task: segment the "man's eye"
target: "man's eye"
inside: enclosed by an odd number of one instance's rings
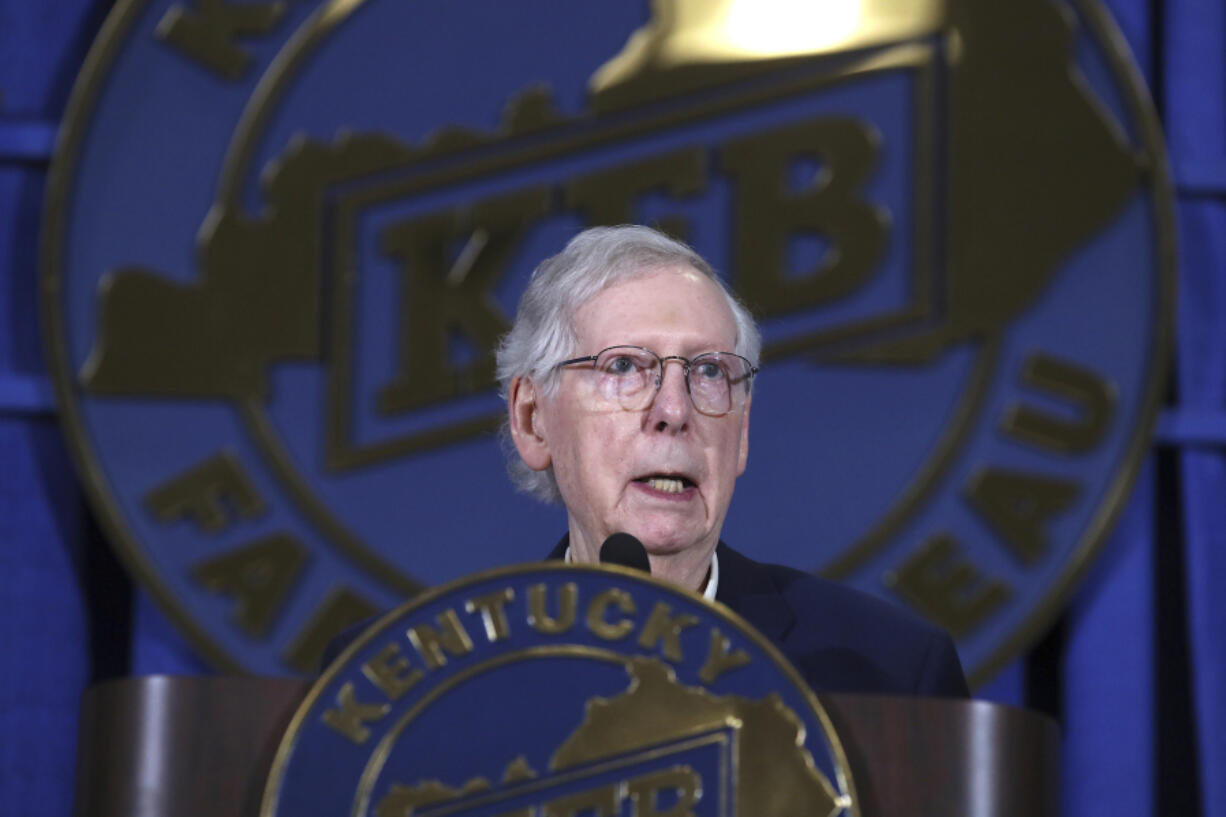
[[[608,373],[624,375],[634,373],[638,368],[636,362],[630,357],[624,356],[618,356],[609,361],[605,368]]]
[[[724,370],[718,363],[710,361],[701,361],[694,368],[700,378],[708,380],[717,380],[725,378]]]

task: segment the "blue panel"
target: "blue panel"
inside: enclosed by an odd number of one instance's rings
[[[49,379],[42,376],[24,376],[0,374],[0,415],[9,414],[54,414],[55,406],[53,392]]]
[[[1176,183],[1180,193],[1186,195],[1226,195],[1226,159],[1220,160],[1189,160],[1176,162],[1174,170]]]
[[[1162,414],[1155,430],[1155,441],[1160,444],[1164,444],[1187,447],[1192,446],[1226,446],[1226,411],[1184,409],[1176,411],[1169,411]]]
[[[59,448],[58,431],[50,424],[0,418],[0,577],[0,641],[6,654],[0,675],[0,815],[66,815],[71,812],[78,700],[89,678],[88,629],[76,566],[83,537],[79,523],[80,505],[63,452]]]
[[[0,162],[13,161],[48,160],[55,144],[56,128],[55,123],[37,122],[0,122]]]
[[[1064,666],[1065,751],[1063,773],[1063,813],[1077,817],[1160,816],[1150,810],[1154,794],[1153,717],[1153,624],[1151,504],[1152,469],[1148,469],[1138,482],[1134,498],[1098,565],[1077,596],[1069,614],[1070,634]]]

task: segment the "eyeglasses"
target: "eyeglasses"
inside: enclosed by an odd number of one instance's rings
[[[669,361],[675,360],[682,363],[687,391],[695,407],[700,413],[710,416],[722,416],[745,404],[750,389],[751,379],[760,370],[742,356],[727,352],[709,352],[690,359],[677,355],[661,357],[651,350],[636,346],[623,345],[606,348],[597,354],[569,359],[556,364],[555,368],[591,362],[595,373],[598,394],[605,400],[629,411],[643,410],[651,404],[662,383],[664,366]]]

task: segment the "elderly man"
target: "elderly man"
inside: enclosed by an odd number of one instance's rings
[[[967,687],[953,645],[945,634],[884,602],[793,569],[755,562],[719,541],[737,477],[746,469],[750,410],[761,339],[751,317],[702,258],[686,246],[643,226],[587,229],[539,267],[521,301],[516,322],[498,350],[498,371],[509,405],[509,435],[516,453],[510,472],[520,488],[545,500],[560,500],[567,510],[569,531],[550,556],[580,562],[597,562],[601,545],[612,533],[628,532],[644,544],[653,574],[728,605],[772,639],[817,690],[965,696]]]

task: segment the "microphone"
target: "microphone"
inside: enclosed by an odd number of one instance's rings
[[[599,556],[601,562],[637,569],[650,574],[651,571],[647,553],[641,542],[635,536],[622,532],[617,532],[609,536],[601,546]]]

